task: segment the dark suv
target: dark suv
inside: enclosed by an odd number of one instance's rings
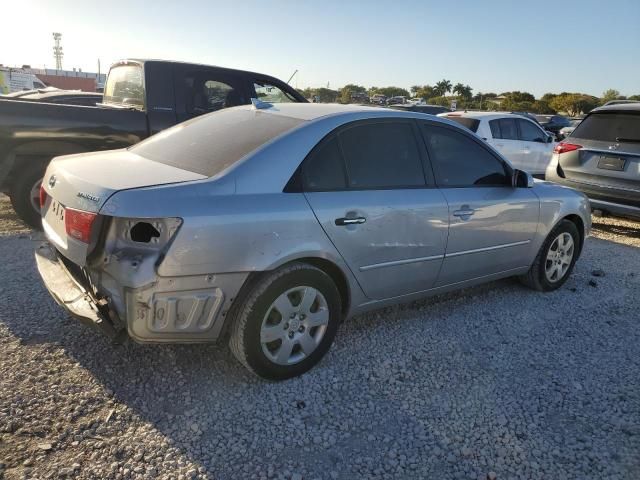
[[[594,110],[580,123],[569,137],[557,145],[546,173],[546,179],[551,181],[569,186],[584,192],[591,200],[592,207],[609,213],[640,218],[640,103],[633,104],[620,104],[601,107]]]

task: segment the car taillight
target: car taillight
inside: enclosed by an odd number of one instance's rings
[[[559,154],[565,153],[577,150],[582,148],[582,146],[580,145],[569,143],[562,142],[558,144],[554,148],[553,152]]]
[[[64,214],[65,227],[67,235],[87,244],[90,243],[91,231],[93,223],[97,217],[96,213],[88,212],[66,208]]]
[[[40,208],[42,209],[44,206],[46,202],[47,196],[47,194],[42,184],[41,183],[39,190],[39,200]]]

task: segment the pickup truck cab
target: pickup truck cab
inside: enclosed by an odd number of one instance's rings
[[[271,103],[294,102],[306,102],[305,98],[287,84],[273,77],[263,74],[211,66],[170,61],[129,59],[118,62],[112,66],[105,84],[103,102],[95,106],[68,105],[0,99],[0,191],[9,195],[16,213],[29,225],[40,229],[39,187],[45,170],[51,158],[62,155],[122,148],[127,147],[169,127],[200,115],[233,106],[249,104],[253,97]]]

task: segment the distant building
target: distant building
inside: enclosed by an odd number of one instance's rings
[[[83,72],[80,70],[65,70],[45,69],[25,68],[24,71],[35,74],[40,80],[48,86],[52,86],[58,88],[68,90],[80,90],[89,92],[93,92],[97,91],[98,86],[103,86],[106,80],[106,74],[102,74],[87,72]]]

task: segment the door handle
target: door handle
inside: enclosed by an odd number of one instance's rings
[[[349,218],[343,217],[344,218],[339,218],[335,219],[335,225],[339,226],[343,226],[357,224],[362,224],[366,222],[366,218],[364,217],[353,217]]]
[[[464,205],[460,209],[453,212],[452,215],[460,218],[463,220],[467,220],[472,216],[474,215],[475,211],[475,210],[471,208],[466,205]]]

